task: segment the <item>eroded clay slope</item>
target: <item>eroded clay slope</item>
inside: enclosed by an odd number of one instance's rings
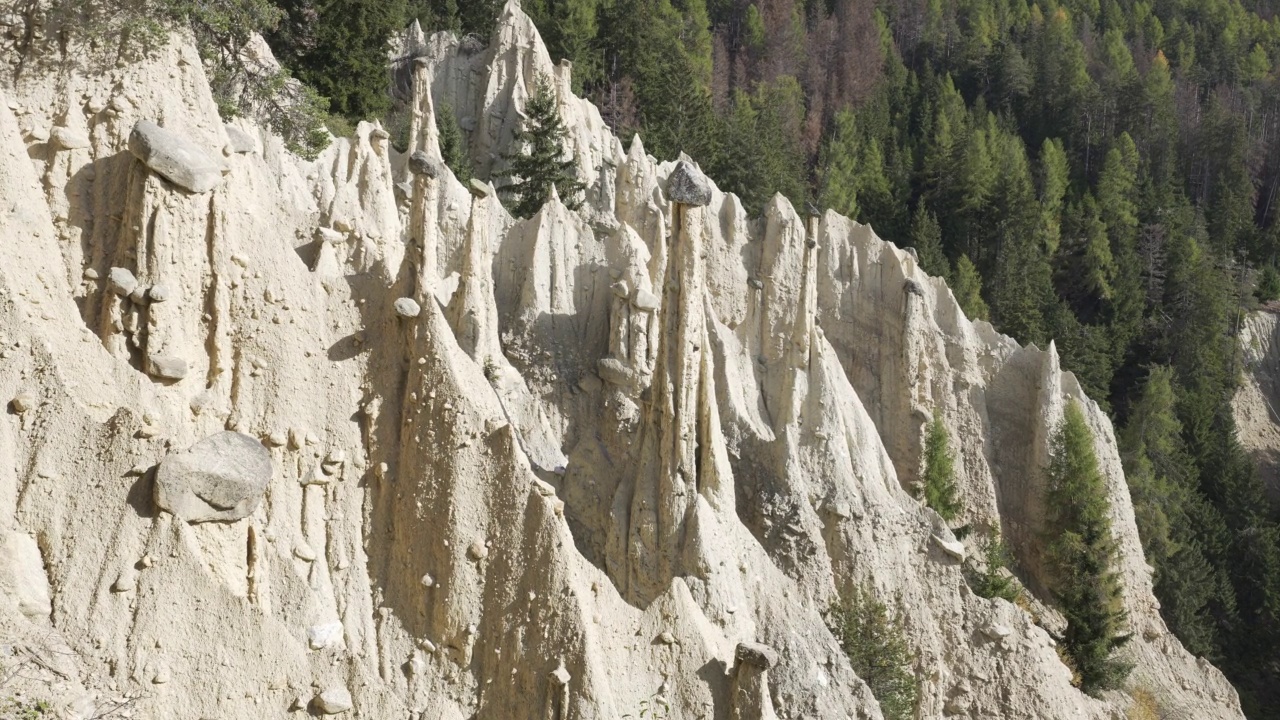
[[[1054,613],[974,596],[962,577],[963,542],[911,496],[925,422],[941,411],[958,449],[967,523],[998,525],[1015,548],[1024,582],[1040,593],[1041,482],[1049,433],[1070,399],[1085,406],[1108,481],[1133,633],[1134,678],[1184,718],[1240,717],[1237,697],[1215,668],[1188,655],[1159,619],[1109,421],[1048,349],[1026,348],[963,316],[947,288],[866,227],[834,214],[803,218],[780,196],[756,219],[687,162],[657,163],[637,140],[625,150],[590,104],[570,94],[570,67],[553,66],[531,22],[511,3],[487,49],[446,35],[414,38],[412,159],[369,123],[307,164],[252,125],[222,126],[194,50],[177,41],[153,60],[92,73],[70,70],[28,74],[4,90],[0,119],[0,397],[12,400],[0,422],[0,629],[6,644],[39,658],[20,682],[81,718],[130,697],[135,718],[282,718],[310,712],[373,718],[617,719],[663,697],[682,718],[879,718],[879,708],[825,627],[821,613],[839,594],[869,582],[903,614],[923,685],[919,717],[1110,718],[1125,711],[1127,695],[1092,699],[1075,690],[1046,630]],[[434,110],[448,103],[460,117],[478,177],[486,177],[506,147],[537,74],[553,78],[588,192],[579,212],[554,197],[530,220],[512,219],[487,183],[460,184],[439,160]],[[197,443],[229,431],[260,440],[271,467],[265,492],[253,492],[252,465],[215,457],[194,469]],[[142,120],[159,124],[179,167],[129,145]],[[158,475],[223,521],[199,522],[154,490]]]

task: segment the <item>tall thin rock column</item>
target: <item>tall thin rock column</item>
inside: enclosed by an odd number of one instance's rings
[[[706,350],[704,273],[702,251],[706,207],[711,199],[710,183],[692,163],[681,161],[668,179],[668,195],[673,204],[673,229],[655,338],[657,349],[649,402],[644,415],[639,466],[627,513],[625,573],[614,573],[629,598],[646,603],[661,592],[680,568],[686,521],[699,488],[700,463],[699,430],[706,409],[702,407],[704,383],[712,382],[702,358]]]
[[[413,193],[411,207],[410,234],[419,254],[414,260],[416,271],[414,292],[419,302],[425,301],[439,279],[437,264],[438,229],[435,215],[439,200],[439,178],[442,173],[442,163],[423,151],[417,151],[410,157],[409,167],[413,177]]]

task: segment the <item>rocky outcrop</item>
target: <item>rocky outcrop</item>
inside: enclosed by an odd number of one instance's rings
[[[1171,711],[1198,718],[1239,718],[1236,694],[1212,666],[1187,654],[1158,615],[1109,421],[1048,349],[1027,348],[964,316],[945,285],[869,228],[832,213],[803,217],[780,196],[756,219],[702,175],[693,159],[658,163],[637,139],[625,150],[588,102],[571,94],[571,67],[552,63],[531,22],[510,2],[488,46],[447,34],[413,38],[411,152],[398,153],[381,127],[365,122],[309,164],[289,155],[279,138],[238,121],[260,144],[253,152],[220,121],[195,51],[177,41],[156,57],[93,74],[24,75],[4,86],[0,122],[0,399],[0,536],[19,560],[0,559],[0,636],[55,661],[24,666],[23,687],[85,717],[128,698],[135,717],[289,717],[306,712],[382,718],[617,718],[660,703],[678,717],[880,718],[879,706],[826,627],[822,612],[843,593],[868,585],[903,617],[921,686],[920,717],[1114,718],[1127,708],[1129,695],[1083,696],[1055,651],[1039,562],[1044,493],[1038,479],[1051,429],[1070,400],[1083,404],[1107,481],[1133,638],[1125,647],[1140,685]],[[477,178],[492,176],[537,76],[550,76],[587,191],[580,211],[554,197],[532,219],[511,218],[488,182],[460,183],[440,160],[436,108],[455,108]],[[972,594],[961,568],[973,549],[912,497],[924,427],[938,413],[956,443],[966,525],[999,527],[1014,547],[1032,610]],[[189,187],[129,152],[138,123],[154,118],[217,165],[218,181]]]

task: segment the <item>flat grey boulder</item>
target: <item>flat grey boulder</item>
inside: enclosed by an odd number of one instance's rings
[[[442,173],[439,162],[431,158],[423,151],[417,151],[412,154],[409,160],[409,169],[415,175],[424,176],[430,178],[438,178]]]
[[[231,152],[239,154],[247,154],[255,152],[257,148],[257,142],[252,136],[234,125],[226,124],[225,129],[229,141],[228,146]]]
[[[404,318],[414,318],[419,316],[421,312],[421,305],[411,298],[403,297],[396,300],[393,304],[394,309],[397,315]]]
[[[712,196],[710,180],[696,166],[686,160],[680,160],[668,178],[667,195],[672,202],[693,206],[707,206],[711,201]]]
[[[155,172],[179,186],[193,193],[202,193],[210,191],[219,184],[222,178],[222,167],[198,146],[180,135],[165,129],[150,121],[142,120],[136,124],[129,138],[129,149],[132,154]]]
[[[475,178],[471,178],[468,188],[473,197],[480,199],[488,197],[491,193],[490,187],[487,183]]]
[[[272,468],[270,453],[257,439],[241,433],[226,431],[208,437],[182,452],[171,454],[162,461],[156,473],[155,486],[155,501],[158,507],[192,523],[213,521],[230,522],[245,518],[256,510],[271,480]]]
[[[186,377],[189,369],[187,362],[182,358],[170,355],[154,355],[147,358],[147,373],[152,376],[168,380],[180,380]]]

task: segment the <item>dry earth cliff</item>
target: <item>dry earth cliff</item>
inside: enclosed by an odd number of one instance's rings
[[[1109,420],[1048,349],[1026,348],[963,315],[943,281],[924,275],[910,255],[836,213],[804,217],[779,196],[759,219],[710,185],[691,162],[657,163],[637,140],[625,149],[592,105],[570,93],[570,67],[553,65],[532,24],[512,3],[487,48],[446,35],[415,39],[413,161],[370,123],[307,164],[251,123],[222,124],[194,49],[177,40],[153,59],[92,73],[66,67],[22,74],[0,97],[0,556],[0,693],[49,698],[61,718],[283,718],[329,713],[363,718],[617,720],[662,697],[676,718],[880,718],[880,709],[825,627],[822,612],[839,594],[868,582],[903,616],[923,686],[919,718],[1121,718],[1131,702],[1123,692],[1095,700],[1075,690],[1048,631],[1055,614],[1033,598],[1026,608],[974,595],[961,574],[965,545],[912,495],[927,420],[941,412],[954,442],[968,525],[997,525],[1014,549],[1021,579],[1041,599],[1042,474],[1050,431],[1072,399],[1084,406],[1108,483],[1131,627],[1132,684],[1152,691],[1172,718],[1240,718],[1235,692],[1213,666],[1188,654],[1160,620]],[[530,220],[512,219],[487,183],[460,184],[440,162],[433,109],[447,102],[460,116],[478,177],[489,177],[538,73],[552,77],[588,191],[580,212],[553,198]]]

